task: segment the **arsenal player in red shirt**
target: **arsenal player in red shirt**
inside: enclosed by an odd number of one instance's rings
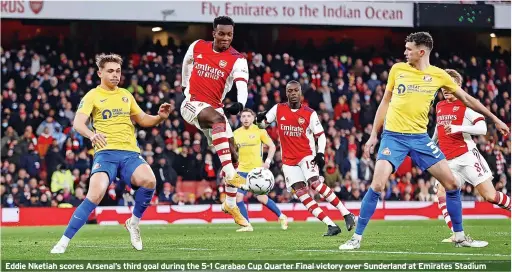
[[[281,103],[274,106],[266,113],[259,113],[256,119],[261,129],[276,121],[277,125],[281,148],[283,167],[283,171],[288,189],[293,189],[295,195],[306,207],[314,216],[328,225],[328,231],[323,236],[334,236],[341,233],[341,229],[326,215],[316,202],[309,194],[308,184],[334,206],[340,210],[345,219],[347,229],[350,231],[355,225],[355,218],[353,214],[349,212],[343,204],[336,196],[329,187],[325,185],[319,175],[319,166],[321,169],[325,165],[324,154],[326,143],[326,137],[322,126],[315,111],[308,107],[301,104],[301,85],[296,81],[290,81],[286,86],[286,95],[288,99],[288,103]],[[318,148],[316,148],[315,138],[318,138]]]
[[[210,145],[213,145],[222,164],[226,183],[226,200],[222,205],[223,211],[232,215],[236,223],[244,227],[249,225],[236,205],[236,190],[247,182],[236,172],[234,164],[236,164],[238,159],[233,139],[233,133],[224,113],[237,114],[244,108],[248,95],[247,87],[248,75],[247,61],[242,54],[231,47],[234,33],[234,23],[232,19],[226,16],[221,16],[214,19],[213,26],[213,41],[197,40],[190,45],[183,60],[182,75],[182,85],[185,89],[185,99],[181,106],[181,114],[185,121],[194,125],[204,133]],[[239,101],[226,108],[222,103],[225,96],[232,88],[234,82],[236,85]]]
[[[459,188],[466,182],[474,186],[485,200],[507,210],[511,209],[511,198],[505,194],[496,191],[492,183],[493,175],[487,163],[480,153],[470,135],[486,135],[487,129],[485,118],[480,114],[467,107],[452,94],[443,90],[443,95],[445,99],[437,104],[436,109],[436,130],[433,136],[433,142],[438,141],[440,150],[445,154],[449,166],[455,177]],[[452,229],[451,219],[446,209],[446,193],[444,187],[440,183],[436,181],[435,188],[437,189],[438,205],[442,213],[449,228]],[[450,69],[446,69],[446,71],[460,87],[462,81],[462,77],[457,71]],[[451,237],[442,241],[444,242],[453,242],[454,235]]]

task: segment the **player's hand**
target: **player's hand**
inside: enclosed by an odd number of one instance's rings
[[[367,142],[366,143],[364,147],[364,151],[367,156],[374,153],[374,150],[376,145],[378,141],[377,136],[371,135]]]
[[[266,120],[266,115],[267,111],[263,111],[263,112],[258,113],[256,117],[256,122],[259,123],[264,122],[262,121]]]
[[[452,126],[449,124],[445,124],[444,127],[445,133],[448,134],[452,134]]]
[[[107,143],[106,139],[108,138],[104,135],[100,133],[95,133],[90,139],[94,147],[101,148],[102,148],[106,147]]]
[[[317,153],[315,157],[314,161],[319,168],[319,170],[323,169],[325,165],[325,158],[323,153]]]
[[[168,118],[172,110],[172,105],[168,103],[165,103],[161,105],[159,109],[158,115],[164,120]]]
[[[238,102],[235,103],[228,107],[225,107],[224,110],[227,113],[232,115],[236,115],[243,110],[244,107],[242,103]]]
[[[510,132],[510,130],[508,126],[502,121],[498,119],[498,120],[495,121],[495,125],[499,132],[505,136],[509,134]]]
[[[266,161],[262,164],[262,166],[263,168],[268,169],[270,168],[270,162]]]

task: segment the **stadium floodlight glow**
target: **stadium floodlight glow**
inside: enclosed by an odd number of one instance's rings
[[[494,33],[490,33],[490,37],[493,38],[497,37],[496,36],[496,34]]]
[[[157,32],[162,31],[162,28],[160,27],[153,27],[152,30],[153,32]]]

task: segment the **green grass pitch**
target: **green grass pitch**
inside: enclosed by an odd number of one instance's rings
[[[475,239],[489,241],[489,246],[485,248],[455,248],[453,244],[448,244],[439,242],[450,234],[443,221],[438,220],[416,221],[371,221],[366,231],[361,249],[351,252],[338,251],[338,246],[353,235],[345,230],[337,237],[321,237],[326,230],[325,225],[319,222],[291,222],[288,231],[280,230],[278,222],[254,224],[254,233],[235,233],[237,228],[234,224],[184,225],[142,225],[141,230],[144,246],[143,251],[138,252],[131,247],[127,231],[121,226],[102,226],[88,225],[81,229],[71,242],[66,253],[61,255],[53,255],[48,252],[62,235],[65,227],[1,227],[1,253],[3,260],[270,260],[409,260],[413,261],[432,260],[471,260],[511,260],[511,220],[465,220],[465,232]],[[339,226],[344,226],[344,222],[339,222]]]

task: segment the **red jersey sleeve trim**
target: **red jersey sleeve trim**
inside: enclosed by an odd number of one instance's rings
[[[235,77],[234,82],[241,81],[243,81],[247,83],[248,81],[246,79],[242,78],[236,78]]]
[[[316,137],[318,137],[322,135],[323,133],[324,135],[324,131],[320,132],[316,134],[313,135]]]
[[[483,117],[479,117],[475,119],[472,123],[473,125],[480,121],[485,120],[485,118]]]

